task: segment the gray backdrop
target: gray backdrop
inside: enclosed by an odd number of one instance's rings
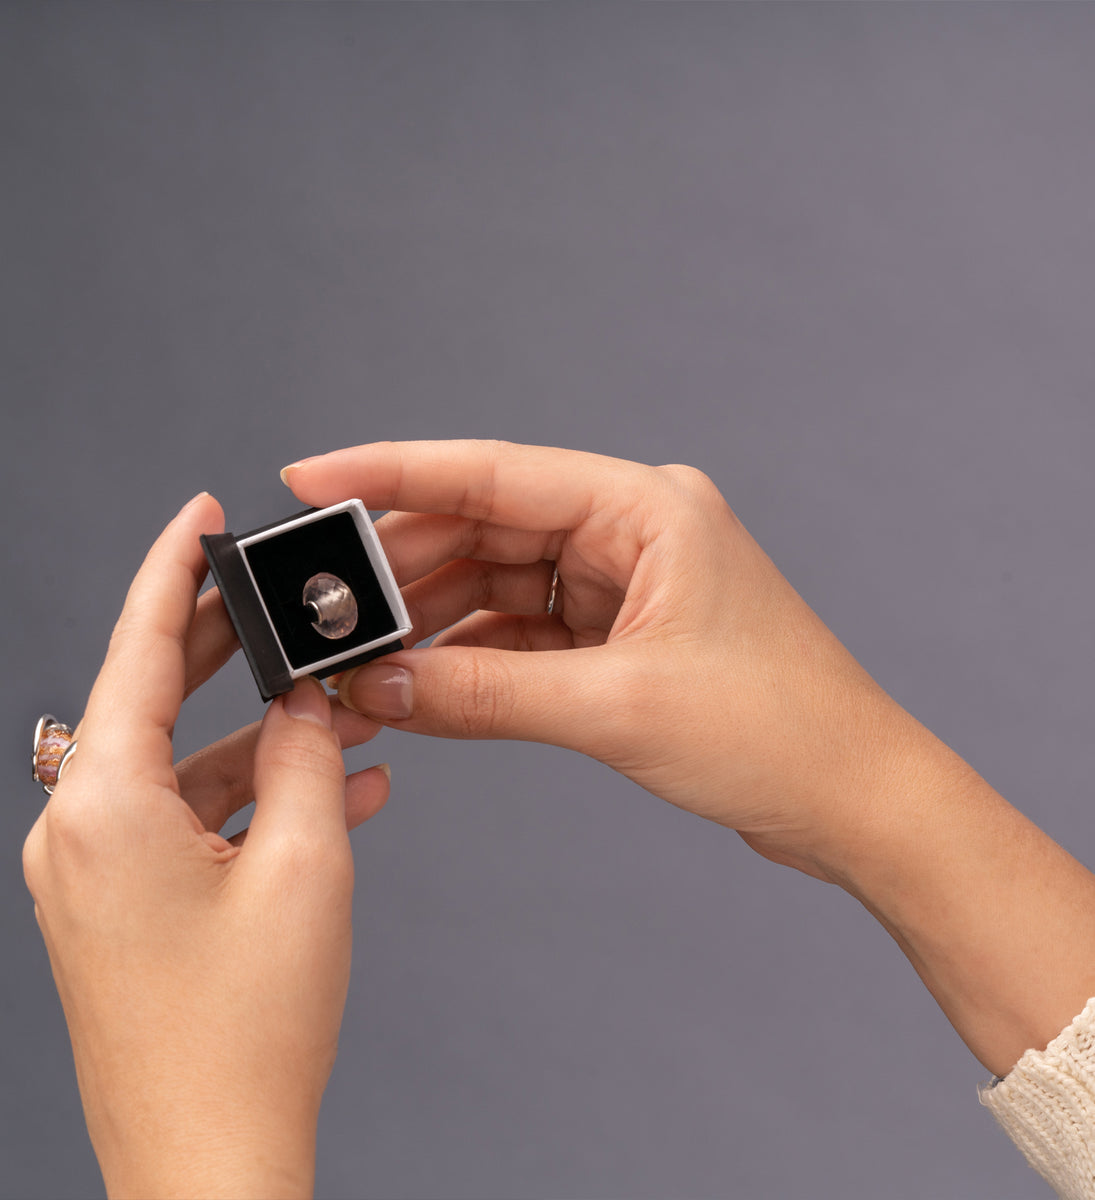
[[[0,357],[4,414],[3,987],[0,1191],[9,1198],[101,1195],[82,1120],[62,1017],[21,877],[20,844],[43,800],[27,776],[29,730],[41,709],[78,717],[129,577],[163,522],[197,489],[212,490],[239,531],[295,510],[276,471],[304,454],[377,438],[492,436],[702,466],[795,584],[883,684],[1059,840],[1090,861],[1095,828],[1091,719],[1095,261],[1095,10],[1090,6],[160,5],[9,3],[0,8]],[[672,809],[598,765],[544,746],[430,741],[386,732],[352,762],[393,761],[394,799],[357,835],[356,958],[339,1059],[321,1119],[318,1191],[324,1197],[1031,1197],[1049,1194],[976,1102],[984,1076],[888,937],[844,894],[757,859],[731,834]],[[189,750],[262,711],[244,663],[235,660],[189,707],[178,740]]]

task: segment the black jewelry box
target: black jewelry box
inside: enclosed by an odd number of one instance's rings
[[[408,613],[368,513],[360,500],[349,500],[324,509],[311,509],[239,536],[228,533],[201,536],[201,544],[264,701],[293,689],[294,680],[307,674],[321,678],[402,648],[401,638],[412,630]]]

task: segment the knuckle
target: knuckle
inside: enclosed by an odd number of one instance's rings
[[[311,876],[322,871],[325,864],[325,846],[319,837],[314,836],[306,829],[296,828],[289,834],[283,835],[276,849],[276,856],[278,860],[279,873],[291,874],[299,876]]]
[[[476,439],[475,444],[493,457],[501,457],[513,449],[514,443],[504,439]]]
[[[481,655],[470,655],[461,659],[454,668],[452,679],[452,693],[455,699],[453,717],[457,732],[463,736],[474,738],[488,736],[505,722],[512,708],[512,695],[505,672],[488,658]]]
[[[66,802],[67,793],[62,793],[59,788],[45,811],[45,823],[51,850],[60,853],[82,851],[96,834],[86,806]]]
[[[325,779],[342,778],[343,770],[341,756],[337,749],[333,734],[317,726],[294,731],[294,737],[279,739],[267,748],[266,761],[269,768],[278,773],[302,774]]]
[[[671,479],[675,484],[691,494],[705,498],[717,495],[721,498],[721,494],[711,478],[701,470],[690,465],[673,463],[664,465],[658,468],[661,473]]]
[[[513,451],[512,444],[504,441],[481,439],[475,443],[484,457],[484,469],[468,479],[462,500],[458,508],[463,515],[481,522],[488,520],[493,511],[497,482],[497,470],[502,460]]]
[[[680,495],[686,499],[686,508],[697,518],[706,521],[713,519],[724,520],[728,518],[734,526],[738,522],[721,491],[710,477],[697,468],[681,464],[669,464],[656,469],[665,477],[669,479]]]
[[[588,745],[581,748],[595,757],[611,760],[618,767],[622,764],[637,765],[660,753],[666,741],[659,733],[663,729],[667,698],[674,694],[676,672],[660,662],[660,649],[657,654],[644,654],[637,660],[621,655],[614,662],[612,671],[601,680],[598,693],[600,703],[598,719],[587,732]]]
[[[491,523],[485,519],[469,520],[460,547],[461,557],[469,561],[477,561],[481,559],[483,544],[491,532],[493,527]]]
[[[487,610],[492,608],[495,600],[495,574],[492,564],[486,563],[474,563],[473,568],[471,593],[471,603],[476,610]]]
[[[31,895],[37,899],[41,877],[44,866],[43,825],[40,819],[32,828],[24,842],[22,854],[22,863],[25,883]]]
[[[283,884],[293,881],[310,891],[319,880],[330,895],[342,893],[353,886],[354,867],[348,839],[336,844],[319,830],[299,826],[283,834],[276,845],[267,848],[273,865],[274,876]]]

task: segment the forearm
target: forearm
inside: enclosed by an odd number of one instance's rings
[[[899,944],[955,1028],[977,1058],[996,1075],[1005,1075],[1027,1048],[1045,1048],[1095,995],[1095,876],[1007,802],[945,745],[911,719],[900,721],[900,731],[883,757],[872,792],[858,806],[855,827],[845,832],[845,852],[830,874],[878,918]]]

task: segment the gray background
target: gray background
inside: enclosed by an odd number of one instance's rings
[[[62,1017],[21,877],[19,849],[43,798],[27,777],[28,732],[41,709],[78,717],[131,573],[163,522],[196,490],[214,491],[238,531],[295,510],[277,468],[307,453],[377,438],[491,436],[702,466],[784,571],[881,682],[1053,835],[1090,862],[1095,831],[1091,718],[1095,262],[1095,9],[1089,6],[44,5],[0,7],[0,375],[3,392],[3,943],[0,1192],[9,1197],[98,1196],[102,1189],[83,1127]],[[321,1119],[318,1191],[325,1197],[1028,1197],[1049,1195],[975,1099],[984,1071],[962,1046],[889,938],[847,896],[755,858],[733,835],[670,808],[598,765],[544,746],[428,741],[388,732],[350,761],[392,760],[395,792],[387,810],[357,834],[356,958],[340,1056]],[[178,738],[186,751],[256,716],[261,706],[243,662],[235,661],[190,705]]]

